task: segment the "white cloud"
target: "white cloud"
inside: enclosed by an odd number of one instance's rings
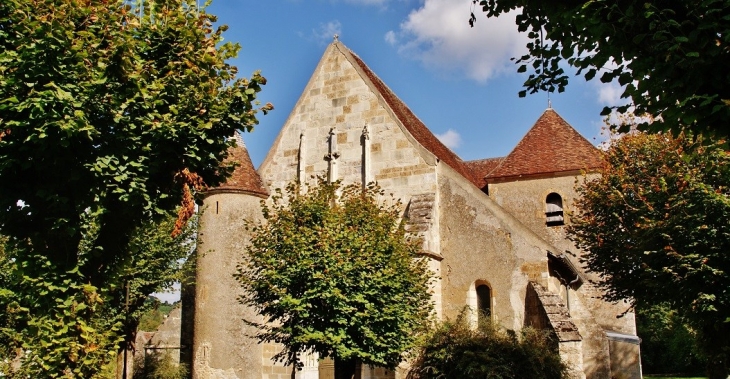
[[[621,99],[621,95],[623,92],[624,88],[615,82],[609,83],[603,83],[599,81],[594,80],[595,86],[598,93],[598,99],[599,103],[608,106],[614,106],[624,104],[628,101]]]
[[[330,43],[333,39],[335,35],[341,35],[342,31],[342,25],[338,20],[334,20],[326,23],[321,23],[318,28],[312,30],[312,38],[316,41],[321,44],[326,44]]]
[[[172,304],[180,300],[181,294],[181,285],[179,282],[175,282],[171,287],[161,292],[152,293],[151,295],[159,299],[160,301],[165,302]]]
[[[449,129],[444,133],[440,134],[436,134],[436,137],[445,145],[452,150],[458,148],[461,144],[461,137],[458,132],[454,131],[453,129]]]
[[[527,38],[525,33],[518,33],[515,21],[515,11],[497,18],[488,19],[478,8],[475,12],[478,18],[473,29],[468,24],[470,2],[462,0],[425,0],[422,7],[411,12],[408,17],[401,25],[397,34],[402,43],[398,44],[399,50],[403,54],[416,57],[429,68],[455,72],[463,71],[467,77],[483,82],[501,73],[514,72],[516,68],[510,58],[525,55]],[[386,34],[386,41],[396,41],[396,31]]]
[[[396,33],[392,31],[388,31],[385,35],[385,37],[384,37],[386,42],[391,45],[395,45],[397,42],[397,38]]]

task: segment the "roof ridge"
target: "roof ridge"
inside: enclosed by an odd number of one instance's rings
[[[383,100],[385,104],[392,112],[396,118],[418,143],[435,156],[460,174],[469,181],[474,182],[472,173],[465,166],[462,159],[438,139],[418,117],[367,65],[358,55],[348,48],[340,41],[336,41],[332,43],[352,62],[355,67],[360,69],[364,75],[363,79],[370,82],[372,88]]]

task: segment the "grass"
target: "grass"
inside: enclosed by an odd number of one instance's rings
[[[707,377],[690,377],[670,376],[662,376],[648,375],[644,375],[645,378],[658,379],[707,379]]]

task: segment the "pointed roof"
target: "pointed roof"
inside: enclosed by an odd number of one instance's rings
[[[269,193],[257,171],[255,169],[241,135],[237,132],[233,138],[236,140],[236,144],[228,150],[228,156],[223,163],[228,164],[233,163],[237,165],[232,174],[225,183],[217,187],[208,190],[207,194],[225,192],[248,193],[263,198],[267,198]]]
[[[602,165],[601,152],[581,135],[550,107],[541,116],[534,125],[504,160],[484,178],[488,182],[507,180],[528,176],[551,174],[596,169]]]
[[[438,158],[470,181],[474,182],[471,172],[460,158],[441,142],[407,106],[403,101],[399,99],[379,77],[364,63],[360,57],[346,47],[340,41],[336,41],[332,44],[347,57],[350,62],[364,74],[366,79],[372,84],[372,88],[384,101],[386,106],[390,108],[397,119],[416,140],[422,146]]]

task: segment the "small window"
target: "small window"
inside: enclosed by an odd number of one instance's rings
[[[478,318],[479,323],[480,323],[491,318],[491,289],[487,285],[481,284],[476,287],[477,300]]]
[[[562,199],[560,195],[556,193],[550,193],[546,199],[546,226],[555,226],[564,225],[564,219],[563,204]]]

